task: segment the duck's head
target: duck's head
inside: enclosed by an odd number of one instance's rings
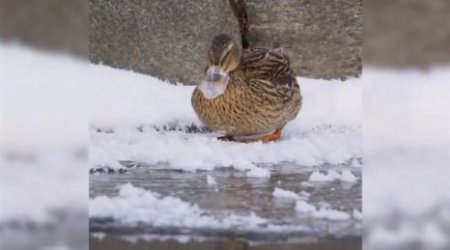
[[[211,47],[208,51],[208,66],[205,73],[205,77],[198,87],[206,98],[212,99],[224,93],[226,89],[229,79],[229,72],[230,72],[238,67],[240,59],[240,50],[238,45],[230,36],[223,34],[214,37]]]

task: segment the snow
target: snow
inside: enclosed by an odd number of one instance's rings
[[[62,209],[84,211],[88,203],[88,175],[85,170],[86,161],[76,156],[77,152],[81,152],[87,143],[88,136],[86,110],[88,103],[80,102],[86,95],[86,86],[80,88],[86,78],[87,62],[64,55],[56,54],[51,55],[18,45],[0,43],[0,189],[2,194],[0,198],[0,222],[16,218],[41,222],[50,220],[49,213],[50,209]]]
[[[0,197],[0,223],[11,218],[15,218],[30,219],[41,222],[49,220],[48,210],[56,208],[83,211],[88,204],[88,200],[86,196],[88,192],[88,174],[84,172],[80,173],[86,163],[81,160],[64,157],[55,156],[49,157],[40,157],[39,155],[37,160],[23,158],[8,160],[7,155],[0,152],[0,164],[1,168],[0,181],[0,189],[2,193]]]
[[[450,199],[450,184],[448,180],[450,175],[450,122],[450,65],[448,66],[437,66],[425,71],[413,70],[394,70],[371,68],[364,70],[363,104],[364,108],[363,123],[364,132],[362,143],[364,164],[363,177],[363,201],[365,226],[370,230],[365,240],[372,249],[403,247],[408,248],[414,241],[424,245],[425,249],[448,249],[450,243],[442,240],[444,235],[449,235],[442,223],[449,225],[436,211],[442,211],[443,207],[448,206]],[[392,224],[391,219],[393,212],[398,219],[394,222],[396,229],[389,228],[385,225]]]
[[[302,190],[300,193],[300,197],[307,198],[308,198],[312,195],[311,194],[307,192]]]
[[[339,178],[339,180],[343,181],[344,182],[353,182],[357,181],[358,178],[354,175],[353,174],[350,170],[346,169],[344,169],[344,171],[343,169]]]
[[[226,215],[220,218],[216,216],[208,215],[207,211],[203,210],[196,205],[185,202],[178,198],[170,196],[162,196],[159,194],[151,191],[136,187],[131,184],[125,184],[119,187],[118,195],[112,197],[102,196],[98,196],[90,200],[89,211],[90,218],[113,218],[119,223],[131,226],[141,223],[157,227],[163,227],[168,226],[172,227],[191,228],[239,229],[252,230],[281,230],[304,229],[302,225],[294,226],[279,226],[268,224],[268,220],[260,217],[252,212],[248,215]],[[296,202],[296,211],[304,213],[311,213],[313,218],[329,220],[334,221],[350,219],[350,215],[346,213],[328,208],[322,208],[318,209],[302,200]],[[293,199],[292,192],[286,191],[282,196],[286,198],[285,194],[290,193],[292,194],[288,197]]]
[[[336,171],[332,170],[330,170],[325,174],[318,171],[313,171],[308,180],[311,182],[329,182],[335,180],[338,175],[339,175]]]
[[[351,219],[351,217],[348,213],[329,208],[326,208],[322,207],[318,209],[313,205],[308,203],[307,201],[303,201],[301,200],[296,202],[296,204],[295,208],[298,213],[309,214],[314,218],[318,219],[322,219],[334,221],[347,220]]]
[[[422,233],[420,238],[424,244],[426,246],[432,249],[447,247],[450,242],[447,235],[442,232],[440,228],[439,228],[433,223],[428,223],[430,222],[426,223],[422,229]]]
[[[215,178],[210,175],[207,175],[207,184],[208,186],[217,187],[217,182]]]
[[[296,202],[296,204],[295,208],[297,212],[302,213],[311,213],[315,211],[317,211],[316,210],[315,206],[310,204],[303,200],[300,200]]]
[[[359,220],[361,221],[363,217],[362,213],[358,209],[354,209],[352,214],[354,219]]]
[[[90,110],[90,119],[92,127],[131,127],[145,124],[162,125],[173,123],[191,123],[200,124],[190,104],[190,99],[194,86],[172,85],[153,77],[125,70],[120,70],[101,65],[90,65],[89,69],[91,74],[90,81],[96,84],[91,85],[95,98],[95,105]],[[299,78],[305,100],[301,113],[302,118],[293,122],[290,131],[299,131],[325,124],[346,125],[359,125],[361,117],[361,87],[359,79],[348,79],[344,85],[339,81],[329,81]]]
[[[276,198],[280,198],[289,199],[297,200],[300,199],[300,196],[295,193],[291,191],[282,189],[283,188],[276,187],[275,188],[272,195]]]
[[[167,163],[169,167],[191,171],[200,169],[209,170],[223,166],[231,166],[240,170],[248,170],[247,175],[251,177],[269,177],[271,172],[254,166],[258,164],[287,161],[306,166],[316,166],[324,163],[337,164],[345,162],[352,158],[361,157],[361,131],[360,127],[361,109],[361,85],[359,79],[351,79],[342,84],[338,81],[327,81],[299,78],[304,98],[303,107],[297,119],[287,125],[281,141],[265,145],[257,144],[246,144],[218,141],[215,133],[202,133],[190,134],[186,133],[186,126],[202,126],[191,107],[190,97],[194,87],[172,85],[152,77],[124,70],[120,70],[100,65],[90,65],[89,70],[92,92],[95,93],[94,104],[90,109],[90,167],[107,166],[115,168],[122,168],[118,161],[129,160],[151,164]],[[112,133],[98,133],[97,129],[114,131]]]
[[[364,129],[363,138],[364,180],[363,197],[364,215],[368,217],[384,216],[394,210],[410,215],[419,215],[450,199],[450,183],[447,178],[450,174],[450,108],[450,66],[434,67],[428,71],[407,70],[399,71],[376,69],[368,69],[364,71],[365,79],[363,91],[364,107],[363,125]]]
[[[115,197],[98,196],[90,200],[89,213],[90,217],[111,217],[124,224],[132,225],[141,222],[158,227],[170,226],[196,228],[229,228],[233,227],[248,228],[255,228],[262,224],[266,223],[266,220],[252,213],[247,216],[229,215],[221,219],[210,216],[196,205],[189,204],[183,201],[178,198],[169,196],[163,197],[157,193],[138,188],[130,184],[125,184],[120,187],[119,194]]]
[[[353,160],[352,158],[351,165],[351,166],[356,167],[362,167],[362,164],[357,160],[359,159],[354,158]]]
[[[65,207],[69,204],[71,208],[84,207],[87,201],[88,173],[80,165],[84,165],[83,159],[75,159],[74,152],[82,150],[89,140],[90,167],[109,165],[118,168],[123,167],[117,162],[122,159],[141,161],[151,164],[165,162],[170,167],[192,171],[200,169],[211,170],[219,166],[230,166],[246,172],[246,176],[252,178],[270,178],[270,170],[258,166],[259,163],[275,163],[283,161],[291,161],[300,165],[313,166],[324,163],[339,164],[361,156],[360,144],[361,88],[358,79],[352,79],[343,84],[338,81],[325,81],[300,78],[305,101],[298,119],[287,125],[281,142],[268,144],[244,144],[217,141],[215,134],[205,133],[186,134],[185,126],[201,126],[190,105],[191,86],[172,85],[152,77],[125,70],[121,70],[99,65],[88,65],[85,61],[62,54],[42,52],[15,44],[0,44],[1,59],[0,111],[0,147],[5,152],[31,152],[39,158],[40,162],[21,163],[8,161],[5,155],[1,155],[2,166],[10,165],[9,170],[3,169],[0,189],[7,190],[8,196],[2,196],[0,220],[25,216],[38,220],[47,220],[46,215],[51,209]],[[44,197],[37,200],[29,200],[30,191],[34,197]],[[96,129],[115,132],[111,133],[98,133]],[[58,161],[54,155],[63,155]],[[166,126],[176,130],[163,130]],[[86,128],[90,119],[90,130]],[[50,197],[47,193],[56,194]]]
[[[247,169],[249,170],[246,172],[246,176],[248,177],[263,178],[269,178],[270,176],[270,172],[269,170],[258,167],[253,164],[249,163],[250,164],[242,164],[245,166],[245,165],[249,166]],[[236,165],[233,166],[237,169],[239,169],[239,167],[235,167],[238,165]],[[245,169],[247,168],[245,167],[243,168]],[[242,167],[242,165],[239,165],[240,166]]]
[[[334,221],[341,220],[347,220],[351,218],[351,216],[347,213],[342,211],[334,210],[336,209],[324,208],[320,208],[313,212],[313,217],[315,218],[331,220],[336,220]]]
[[[206,181],[208,186],[214,188],[214,189],[217,193],[219,191],[218,186],[216,179],[212,176],[211,175],[207,175],[207,177]]]
[[[384,227],[378,227],[368,236],[366,240],[371,246],[375,246],[379,244],[383,244],[387,246],[393,247],[397,247],[407,243],[415,240],[419,236],[415,230],[411,227],[406,227],[404,226],[395,231]]]
[[[448,236],[433,223],[425,222],[425,225],[417,225],[410,223],[405,223],[397,228],[377,227],[368,237],[367,241],[371,246],[378,247],[396,247],[407,246],[413,242],[418,242],[428,249],[447,249],[449,242]]]
[[[37,51],[17,45],[10,45],[0,44],[0,67],[2,71],[0,75],[0,116],[1,120],[0,127],[0,149],[12,149],[36,151],[43,150],[58,150],[83,146],[87,145],[88,133],[86,126],[88,121],[86,116],[89,103],[79,100],[86,100],[86,92],[89,84],[82,84],[88,79],[86,75],[88,68],[87,62],[66,55],[58,54],[50,55],[44,52]]]
[[[214,134],[187,134],[183,131],[157,131],[153,128],[171,127],[182,128],[193,125],[201,126],[190,104],[190,97],[193,87],[172,85],[153,77],[125,70],[120,70],[100,65],[88,65],[83,61],[71,58],[65,55],[43,53],[16,45],[4,44],[0,49],[5,58],[2,68],[7,73],[3,76],[1,89],[4,94],[3,101],[8,107],[2,131],[2,144],[10,148],[14,146],[22,149],[28,147],[37,150],[47,147],[60,148],[86,144],[88,137],[85,124],[90,121],[89,141],[90,167],[105,166],[120,168],[119,160],[134,160],[154,164],[165,162],[172,167],[188,170],[204,169],[209,170],[219,166],[231,166],[243,170],[249,170],[248,177],[268,177],[270,173],[254,166],[259,163],[274,163],[282,161],[291,161],[300,165],[313,166],[325,163],[338,164],[352,158],[361,156],[360,144],[361,138],[360,122],[361,114],[361,85],[359,79],[351,79],[342,84],[338,81],[326,81],[300,78],[304,100],[303,108],[298,118],[286,127],[282,142],[265,145],[255,144],[249,145],[216,141]],[[97,133],[95,129],[111,130],[115,133]],[[23,74],[24,67],[28,69],[27,74]],[[23,124],[35,124],[35,126],[23,126]],[[143,133],[137,130],[142,127]]]
[[[125,129],[114,129],[115,133],[99,133],[91,132],[90,157],[90,167],[105,166],[120,168],[118,161],[123,160],[129,160],[151,164],[157,164],[164,161],[173,168],[191,171],[199,169],[210,170],[222,166],[232,166],[237,169],[245,170],[249,168],[251,176],[266,176],[270,173],[266,170],[258,170],[254,164],[269,163],[276,163],[284,161],[291,161],[301,165],[310,166],[319,165],[326,162],[333,164],[342,163],[360,154],[360,140],[361,134],[359,129],[344,127],[341,132],[325,127],[319,127],[307,130],[279,142],[265,145],[259,144],[247,144],[218,141],[210,135],[200,134],[188,135],[182,131],[169,131],[161,132],[150,129],[140,132],[133,128]]]

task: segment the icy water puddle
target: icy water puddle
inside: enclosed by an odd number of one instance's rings
[[[142,164],[125,172],[105,173],[90,173],[90,198],[101,196],[116,197],[121,185],[130,183],[134,186],[158,193],[162,196],[176,197],[187,203],[195,204],[210,215],[218,217],[228,214],[245,216],[251,212],[269,221],[265,224],[280,226],[287,228],[273,231],[253,230],[195,228],[195,229],[170,227],[154,227],[141,224],[133,227],[126,226],[107,218],[90,218],[91,249],[142,249],[150,247],[152,249],[273,249],[283,242],[283,249],[306,249],[314,244],[314,249],[361,249],[361,221],[353,218],[345,220],[331,220],[299,215],[295,208],[295,200],[287,198],[274,197],[273,192],[276,187],[307,196],[307,202],[318,207],[325,207],[346,212],[351,215],[356,210],[361,212],[361,168],[344,165],[321,166],[320,168],[303,167],[289,163],[261,166],[272,171],[269,178],[254,178],[246,176],[245,172],[227,168],[205,171],[192,172],[169,170],[163,165],[153,166]],[[349,169],[359,179],[354,182],[344,182],[337,180],[329,182],[310,182],[309,178],[312,172],[317,170],[322,171],[334,170],[339,172],[343,169]],[[135,237],[139,235],[146,235],[145,239],[130,240],[123,237]],[[166,237],[181,236],[185,240],[164,240]],[[229,246],[239,241],[238,248]],[[104,237],[92,237],[93,234],[100,234]],[[203,237],[203,241],[195,241],[199,237]]]

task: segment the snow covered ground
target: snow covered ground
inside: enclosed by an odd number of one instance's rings
[[[214,133],[198,131],[201,127],[190,106],[190,94],[193,87],[170,85],[151,77],[124,70],[92,65],[65,55],[44,53],[13,44],[0,44],[0,145],[3,152],[0,158],[1,174],[0,223],[19,216],[25,216],[33,220],[46,221],[46,215],[51,209],[68,207],[85,207],[87,203],[88,172],[82,159],[77,156],[89,142],[89,169],[100,167],[123,168],[119,160],[129,160],[151,164],[164,163],[167,168],[193,171],[202,169],[210,171],[220,166],[231,166],[253,178],[268,178],[271,173],[260,164],[288,162],[313,168],[326,165],[352,162],[352,169],[362,169],[357,158],[363,158],[363,206],[365,244],[370,248],[403,247],[417,241],[428,249],[444,249],[448,246],[450,193],[449,188],[449,92],[450,66],[437,67],[427,71],[407,70],[365,69],[363,78],[341,82],[300,79],[304,100],[304,106],[297,119],[288,125],[281,142],[270,144],[240,144],[216,141]],[[127,186],[121,195],[106,198],[94,197],[90,199],[90,212],[118,217],[128,213],[139,219],[163,217],[164,214],[150,215],[146,209],[171,200],[175,203],[183,202],[172,196],[159,197],[150,190],[143,191],[136,187]],[[301,199],[296,202],[297,210],[315,212],[320,211]],[[22,151],[20,161],[13,161],[6,152]],[[183,204],[195,215],[203,211],[194,204]],[[211,222],[225,225],[234,221],[209,218]],[[256,214],[250,214],[243,221],[253,218],[257,221],[265,220]],[[30,155],[38,156],[39,161],[22,162]],[[338,172],[340,178],[352,179],[348,172]],[[349,218],[361,218],[359,211],[355,211]],[[321,175],[315,174],[310,180],[323,179]],[[57,160],[56,154],[66,156]]]
[[[1,169],[0,182],[1,198],[0,221],[4,218],[25,215],[38,220],[45,219],[45,210],[50,207],[58,207],[68,205],[82,209],[86,204],[88,174],[82,173],[81,168],[86,163],[81,154],[87,142],[86,119],[84,105],[78,103],[87,89],[79,86],[82,82],[79,76],[82,69],[87,70],[86,64],[78,60],[62,55],[52,55],[15,45],[0,44],[0,121],[0,163]],[[30,195],[39,198],[30,200]],[[72,70],[78,68],[78,72]]]
[[[268,177],[268,172],[254,166],[259,163],[275,163],[287,161],[306,166],[317,166],[323,164],[340,164],[352,158],[361,157],[361,131],[360,127],[361,107],[361,85],[357,79],[348,80],[345,85],[330,81],[323,81],[307,79],[299,79],[304,97],[304,104],[298,119],[287,125],[281,142],[266,145],[229,143],[216,140],[216,134],[206,133],[189,133],[190,129],[203,129],[191,107],[190,98],[194,86],[174,86],[151,77],[127,71],[114,69],[104,66],[92,65],[91,70],[96,103],[91,109],[90,152],[90,168],[102,166],[121,168],[119,161],[128,160],[152,164],[167,163],[168,167],[191,171],[200,169],[207,170],[225,166],[251,170],[248,174]]]
[[[414,70],[395,70],[369,68],[364,70],[363,105],[363,157],[364,161],[363,180],[363,208],[366,233],[364,239],[368,249],[410,249],[418,246],[422,249],[449,249],[450,221],[449,213],[450,209],[450,132],[450,66],[441,66],[422,71]]]
[[[88,184],[89,176],[86,172],[86,158],[88,133],[87,128],[86,104],[79,101],[86,96],[83,80],[88,64],[65,55],[50,54],[14,44],[0,44],[0,249],[87,249],[87,238],[85,232],[87,228]]]

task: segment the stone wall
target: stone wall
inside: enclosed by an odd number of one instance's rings
[[[102,62],[116,67],[127,68],[176,81],[195,83],[195,77],[205,64],[205,51],[213,35],[207,32],[228,32],[239,39],[239,23],[230,10],[229,2],[220,0],[208,1],[180,1],[171,0],[167,7],[176,10],[164,11],[158,8],[160,20],[155,20],[161,27],[152,33],[148,23],[143,19],[152,9],[141,4],[156,4],[164,0],[145,1],[141,0],[87,1],[89,0],[0,0],[0,38],[4,40],[13,39],[42,48],[67,51],[79,55],[88,55],[88,23],[91,30],[91,59],[95,62]],[[360,1],[330,0],[282,0],[278,1],[254,0],[232,0],[232,2],[244,1],[248,25],[247,36],[254,46],[280,44],[294,59],[294,65],[299,75],[319,78],[328,76],[336,78],[346,77],[360,71],[360,44]],[[364,40],[363,59],[364,63],[386,67],[424,67],[428,65],[445,64],[450,63],[450,6],[450,0],[365,0],[363,6]],[[184,30],[178,34],[184,45],[166,42],[164,49],[174,47],[182,56],[163,61],[156,57],[151,57],[155,50],[146,45],[145,37],[158,37],[162,39],[176,29],[172,26],[187,16],[183,13],[190,13],[196,23],[207,23],[208,28],[183,26]],[[183,2],[200,2],[224,9],[219,16],[212,18],[213,11],[203,6],[205,10],[201,16],[192,14],[192,9],[185,12]],[[134,43],[126,42],[132,38],[120,38],[121,34],[139,34]],[[162,64],[173,70],[168,72],[161,72]],[[129,11],[137,12],[136,16],[128,14],[118,14]],[[181,77],[177,68],[187,69]],[[213,26],[219,20],[226,26]],[[97,15],[97,23],[92,22],[93,14]],[[160,18],[174,20],[167,24]],[[89,3],[91,7],[90,23],[88,16]],[[121,48],[114,49],[119,44],[125,45]],[[177,20],[172,17],[182,15]],[[273,16],[272,12],[281,12]],[[181,11],[180,15],[173,11]],[[107,17],[111,13],[116,15]],[[120,4],[121,10],[117,9]]]
[[[450,64],[450,0],[397,0],[393,1],[389,0],[364,0],[364,44],[363,57],[364,63],[386,67],[426,67],[438,64]]]
[[[102,63],[116,67],[130,69],[145,73],[175,82],[194,84],[198,81],[206,65],[206,50],[214,36],[221,33],[227,33],[239,40],[239,30],[237,21],[228,5],[228,0],[193,1],[171,0],[155,0],[151,1],[143,0],[89,0],[90,9],[89,18],[89,42],[90,59],[95,63]]]
[[[346,78],[352,76],[359,76],[361,72],[362,34],[362,0],[226,0],[193,1],[171,0],[117,0],[113,1],[103,0],[89,0],[89,48],[91,61],[95,63],[103,63],[114,67],[130,69],[174,82],[181,82],[187,84],[197,84],[206,65],[206,51],[215,35],[222,33],[228,33],[240,42],[245,35],[251,47],[262,46],[266,47],[281,46],[290,57],[295,71],[302,76],[314,78]],[[244,8],[231,8],[236,4]],[[243,30],[248,30],[248,34],[243,34]],[[242,25],[249,26],[242,30]]]
[[[290,0],[276,1],[246,0],[249,25],[248,41],[251,46],[269,47],[273,44],[279,44],[290,57],[295,71],[301,76],[324,79],[353,77],[361,75],[362,37],[362,0]]]
[[[54,50],[67,51],[78,56],[88,57],[88,6],[86,0],[0,0],[0,37],[3,40],[13,40],[49,50]]]

